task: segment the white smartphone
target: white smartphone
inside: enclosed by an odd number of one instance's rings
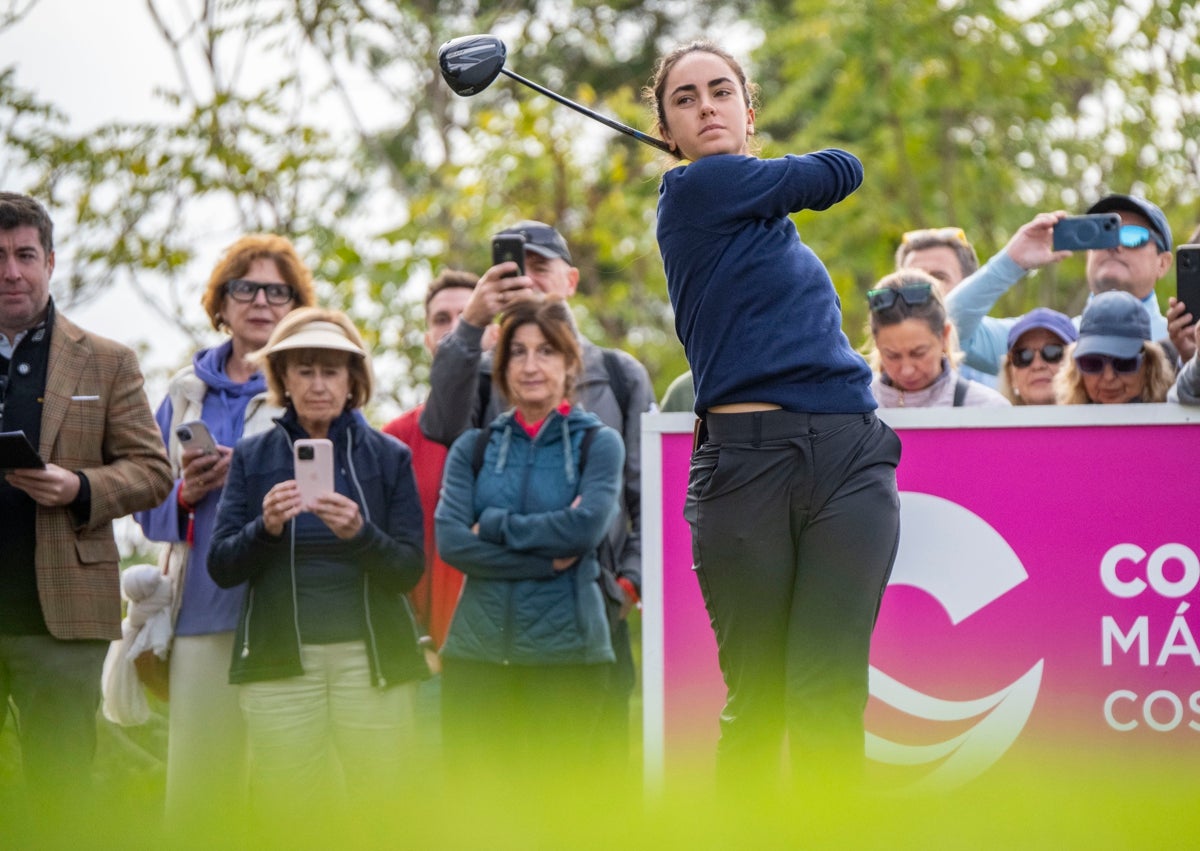
[[[183,449],[199,449],[206,454],[217,454],[217,445],[205,423],[199,419],[183,423],[176,427],[175,433]]]
[[[333,445],[330,439],[320,439],[297,439],[294,443],[294,476],[299,488],[304,507],[308,510],[317,497],[335,490]]]

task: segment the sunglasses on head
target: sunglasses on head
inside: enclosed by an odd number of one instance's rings
[[[904,284],[897,288],[881,288],[868,291],[867,296],[870,310],[875,311],[885,310],[894,306],[898,297],[910,307],[926,303],[932,298],[931,285],[927,283]]]
[[[1167,250],[1161,238],[1149,229],[1141,225],[1123,224],[1119,229],[1119,242],[1122,247],[1131,249],[1141,247],[1153,240],[1161,252]]]
[[[1032,365],[1036,356],[1039,352],[1044,362],[1051,364],[1060,362],[1064,356],[1065,346],[1058,344],[1047,344],[1039,349],[1026,347],[1013,349],[1011,353],[1011,363],[1018,368],[1026,368]]]
[[[262,283],[241,279],[233,279],[226,284],[226,293],[236,301],[243,302],[251,302],[255,300],[259,291],[264,291],[267,302],[272,305],[279,306],[287,304],[294,299],[294,290],[290,285],[279,283]]]
[[[1110,364],[1115,374],[1131,374],[1139,371],[1142,364],[1142,354],[1140,353],[1133,357],[1127,358],[1118,358],[1105,355],[1086,355],[1075,357],[1076,368],[1083,374],[1094,375],[1103,373],[1106,366]]]
[[[963,229],[955,227],[943,227],[941,228],[929,228],[910,231],[903,234],[901,240],[901,244],[905,245],[918,240],[928,239],[932,241],[955,242],[969,247],[969,243]]]

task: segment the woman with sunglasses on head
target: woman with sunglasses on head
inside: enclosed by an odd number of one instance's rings
[[[948,318],[937,282],[927,273],[914,269],[905,269],[885,277],[868,293],[869,325],[873,346],[872,359],[879,369],[870,389],[881,407],[1005,407],[1009,401],[989,387],[961,376],[955,367],[959,354],[954,329]]]
[[[1175,379],[1175,372],[1161,346],[1150,340],[1151,324],[1144,308],[1136,297],[1124,291],[1110,291],[1096,296],[1088,304],[1081,317],[1078,340],[1072,348],[1068,362],[1058,375],[1056,388],[1059,404],[1116,404],[1136,402],[1164,402]]]
[[[1074,325],[1066,315],[1048,308],[1039,307],[1022,316],[1010,330],[1008,336],[1008,350],[1002,363],[998,390],[1014,405],[1043,405],[1056,403],[1054,379],[1063,365],[1067,347],[1077,339],[1078,333]]]
[[[227,248],[211,274],[201,301],[214,329],[228,336],[223,342],[195,353],[191,364],[173,376],[156,416],[177,478],[173,492],[160,507],[134,515],[149,539],[165,542],[173,589],[174,637],[171,648],[169,678],[170,702],[166,794],[166,814],[171,823],[203,823],[214,815],[225,816],[245,799],[246,743],[237,690],[228,683],[228,668],[244,587],[220,590],[207,573],[207,558],[219,501],[235,443],[241,438],[268,429],[283,409],[269,403],[264,373],[246,356],[264,346],[278,322],[290,311],[315,302],[311,273],[286,238],[268,233],[243,236]],[[181,447],[176,430],[181,424],[202,419],[218,447],[216,454]]]
[[[857,190],[863,166],[852,154],[836,149],[765,159],[752,154],[753,89],[736,58],[709,41],[681,46],[660,59],[644,95],[656,113],[658,132],[681,162],[661,179],[657,232],[677,329],[693,374],[698,422],[684,512],[691,526],[695,570],[716,637],[727,693],[718,748],[718,778],[724,791],[750,795],[777,783],[785,738],[795,779],[824,788],[862,772],[869,642],[898,541],[899,505],[894,471],[901,453],[898,438],[875,415],[868,367],[843,334],[840,306],[829,274],[816,254],[801,241],[789,213],[827,209]]]

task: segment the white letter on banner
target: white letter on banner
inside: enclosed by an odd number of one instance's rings
[[[1104,587],[1114,596],[1122,598],[1131,598],[1136,596],[1146,589],[1146,582],[1140,578],[1127,582],[1120,580],[1117,575],[1117,567],[1120,562],[1127,559],[1136,563],[1141,561],[1146,557],[1146,552],[1135,544],[1120,544],[1113,547],[1104,555],[1100,567],[1100,574]]]
[[[1176,614],[1172,620],[1171,626],[1160,653],[1156,662],[1157,666],[1164,666],[1170,656],[1179,655],[1189,657],[1194,665],[1200,666],[1200,650],[1184,616],[1190,605],[1185,602],[1178,607]]]
[[[1194,590],[1200,582],[1200,560],[1189,547],[1176,543],[1170,543],[1158,547],[1151,556],[1147,566],[1147,573],[1150,584],[1163,597],[1176,598],[1185,596]],[[1171,582],[1164,575],[1163,568],[1165,563],[1172,560],[1178,560],[1183,566],[1185,574],[1177,581]]]
[[[1196,691],[1191,694],[1189,700],[1189,707],[1194,715],[1200,716],[1200,691]],[[1193,720],[1189,722],[1188,726],[1195,731],[1200,732],[1200,724]]]
[[[1143,716],[1148,725],[1153,729],[1159,732],[1168,732],[1176,728],[1182,720],[1183,708],[1182,702],[1177,695],[1168,690],[1156,690],[1146,697],[1143,707]],[[1172,708],[1171,720],[1165,724],[1157,721],[1153,714],[1153,705],[1161,699],[1166,701]]]
[[[1135,701],[1137,696],[1134,692],[1126,690],[1119,690],[1110,694],[1106,699],[1104,705],[1104,712],[1105,718],[1109,726],[1119,731],[1128,731],[1137,727],[1139,723],[1135,720],[1131,720],[1123,723],[1117,721],[1113,715],[1112,711],[1115,703],[1118,700]]]
[[[1137,640],[1139,665],[1146,667],[1149,663],[1148,627],[1148,616],[1143,615],[1136,619],[1133,627],[1128,634],[1123,634],[1112,616],[1103,616],[1102,624],[1103,666],[1112,666],[1112,645],[1114,640],[1123,652],[1127,653]]]

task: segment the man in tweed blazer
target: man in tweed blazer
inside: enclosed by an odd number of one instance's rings
[[[145,393],[135,354],[130,349],[81,329],[56,311],[48,289],[54,265],[53,224],[39,202],[22,195],[0,191],[0,431],[24,431],[46,462],[45,469],[8,470],[0,479],[0,696],[16,705],[25,774],[31,790],[49,801],[70,801],[87,789],[95,743],[95,715],[100,696],[100,675],[109,640],[120,638],[119,556],[111,525],[115,518],[159,504],[172,488],[172,474]]]

